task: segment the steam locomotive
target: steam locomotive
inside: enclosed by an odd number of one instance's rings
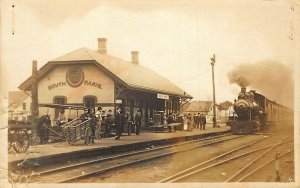
[[[251,134],[256,132],[262,130],[279,125],[283,125],[283,123],[286,123],[292,120],[293,112],[292,110],[271,100],[260,94],[259,94],[254,90],[246,91],[246,88],[241,88],[241,92],[239,93],[238,98],[235,102],[233,107],[234,111],[232,118],[231,116],[227,124],[231,127],[232,134]]]

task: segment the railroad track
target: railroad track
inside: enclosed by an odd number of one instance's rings
[[[221,166],[223,165],[227,165],[236,160],[243,158],[243,157],[252,155],[254,158],[246,164],[243,164],[243,167],[239,166],[237,172],[231,175],[226,179],[220,181],[231,182],[240,182],[245,180],[256,172],[269,164],[275,160],[274,158],[271,160],[265,161],[262,164],[253,168],[254,164],[260,159],[268,154],[273,156],[275,154],[269,154],[273,150],[278,147],[290,143],[294,139],[286,140],[286,138],[275,144],[270,145],[254,149],[232,156],[236,152],[243,150],[241,149],[249,148],[249,146],[252,146],[258,142],[250,143],[227,152],[208,160],[195,165],[184,170],[178,173],[163,179],[156,183],[166,183],[185,182],[189,182],[193,177],[197,179],[197,177],[206,173],[206,177],[208,175],[208,171],[214,168],[213,172],[220,172]],[[278,155],[279,158],[284,156],[293,151],[293,149],[289,149],[291,150],[285,151]],[[256,154],[260,152],[260,154]],[[249,171],[247,174],[247,170]]]
[[[116,170],[133,165],[144,162],[176,154],[176,153],[183,152],[197,148],[207,146],[224,142],[240,138],[245,136],[243,135],[230,135],[226,134],[228,135],[224,135],[201,139],[170,145],[152,148],[149,148],[145,150],[135,151],[103,158],[86,161],[70,165],[66,165],[59,167],[51,169],[40,171],[36,171],[30,174],[30,182],[46,182],[57,183],[70,182],[90,176]]]

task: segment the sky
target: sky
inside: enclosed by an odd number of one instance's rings
[[[161,1],[137,0],[126,1],[114,0],[50,0],[37,1],[5,0],[2,2],[1,17],[1,88],[5,91],[17,90],[19,85],[30,76],[32,60],[38,60],[38,67],[42,66],[51,60],[82,47],[97,50],[97,38],[103,37],[107,39],[107,48],[108,54],[130,61],[131,57],[130,51],[137,50],[139,54],[140,65],[150,68],[168,79],[194,97],[194,100],[212,100],[212,84],[210,58],[215,54],[216,58],[215,70],[216,102],[222,102],[226,100],[233,101],[240,90],[239,85],[230,83],[227,72],[242,64],[255,64],[259,62],[276,62],[284,65],[291,71],[291,75],[295,75],[295,65],[299,60],[296,55],[298,47],[295,41],[300,34],[296,29],[299,25],[299,20],[295,15],[299,14],[300,0],[290,1],[263,1],[258,0],[244,1],[232,0],[228,1],[192,0],[188,1],[178,0],[165,0]],[[257,91],[264,93],[263,88]],[[257,89],[254,84],[253,89]]]

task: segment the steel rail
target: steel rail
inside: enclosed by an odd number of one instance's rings
[[[240,150],[244,148],[249,147],[267,138],[270,138],[268,137],[265,137],[258,139],[253,142],[247,144],[240,147],[234,149],[222,154],[217,156],[213,158],[196,165],[193,166],[185,170],[173,175],[166,178],[155,183],[163,183],[168,181],[169,180],[187,172],[202,165],[206,164],[212,161],[220,158],[230,154],[236,151]]]
[[[260,155],[245,166],[229,178],[225,181],[228,182],[232,181],[235,177],[236,177],[242,173],[244,171],[255,162],[269,152],[282,143],[283,143],[286,138],[280,141],[280,142],[268,149]],[[290,141],[294,140],[292,139],[293,140],[288,140]]]
[[[207,138],[189,141],[181,143],[170,145],[153,148],[145,150],[136,151],[122,154],[112,156],[93,160],[79,163],[65,166],[52,169],[39,172],[35,172],[32,176],[38,176],[47,174],[63,170],[71,168],[79,167],[85,165],[94,163],[103,162],[110,160],[131,156],[143,153],[151,152],[169,148],[175,147],[187,144],[199,142],[204,141],[208,141],[213,139],[225,137],[231,135],[226,134],[224,135],[219,135],[214,137],[210,137],[208,140]]]
[[[232,157],[228,159],[218,162],[202,168],[189,173],[185,175],[183,175],[170,181],[168,181],[168,183],[172,183],[179,180],[187,177],[197,173],[203,171],[212,167],[217,166],[219,165],[233,160],[247,155],[253,153],[266,149],[273,147],[275,145],[269,145],[271,146],[267,146],[257,149],[244,153],[234,157]],[[290,141],[292,140],[288,140],[288,141],[283,142],[279,144],[276,144],[277,146],[285,143]]]
[[[270,160],[263,164],[247,174],[236,181],[236,182],[240,182],[244,180],[256,172],[262,168],[266,166],[272,162],[276,160],[275,159],[271,159],[273,160]],[[294,149],[292,149],[288,151],[279,155],[278,158],[280,158],[284,156],[289,153],[294,151]]]
[[[106,168],[105,169],[97,170],[87,173],[76,176],[56,182],[57,183],[64,183],[69,182],[73,180],[80,179],[97,174],[99,174],[124,167],[131,165],[137,164],[139,163],[148,161],[164,157],[175,154],[180,152],[184,152],[190,150],[200,147],[202,147],[218,143],[230,140],[239,138],[243,136],[244,135],[240,135],[235,137],[227,139],[215,141],[214,142],[206,143],[191,147],[183,149],[177,151],[173,151],[162,154],[160,154],[146,158],[140,159],[141,160],[130,161],[126,163],[121,164]]]

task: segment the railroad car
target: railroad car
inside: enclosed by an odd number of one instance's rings
[[[292,120],[293,114],[293,110],[290,109],[273,101],[258,93],[254,90],[246,91],[246,88],[241,88],[241,92],[239,93],[238,98],[235,102],[233,107],[234,111],[233,116],[229,118],[229,122],[227,123],[231,128],[233,134],[251,134],[257,132],[255,131],[266,129],[270,127],[281,126],[285,125]]]

